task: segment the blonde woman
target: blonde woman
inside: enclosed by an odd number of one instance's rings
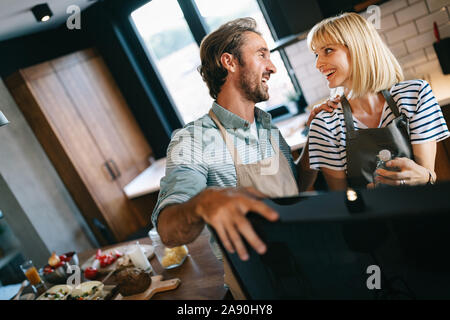
[[[436,150],[436,142],[445,139],[450,135],[439,106],[428,83],[423,80],[403,81],[402,69],[396,59],[381,39],[375,28],[361,16],[355,13],[345,13],[336,17],[326,19],[315,25],[308,35],[307,41],[310,49],[316,56],[316,68],[327,78],[329,89],[342,91],[341,103],[334,109],[318,113],[312,121],[310,127],[308,152],[310,169],[321,170],[331,190],[345,189],[348,185],[358,188],[370,186],[374,183],[381,183],[391,185],[414,185],[432,183],[437,179],[434,170]],[[388,168],[396,171],[380,169],[376,171],[377,177],[373,179],[378,153],[385,148],[396,158],[386,163]]]

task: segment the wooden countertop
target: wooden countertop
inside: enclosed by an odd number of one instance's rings
[[[177,289],[170,291],[158,293],[150,299],[155,300],[185,300],[189,299],[198,300],[223,300],[227,291],[224,287],[224,274],[222,262],[217,259],[210,248],[209,241],[209,231],[205,228],[199,237],[192,243],[187,246],[189,250],[189,256],[181,266],[173,269],[167,270],[163,269],[155,255],[150,261],[154,271],[153,275],[163,275],[164,280],[179,278],[182,282]],[[95,255],[97,249],[93,249],[78,254],[79,260],[81,265],[93,255]],[[138,241],[142,244],[152,244],[151,239],[147,237],[129,242],[120,243],[115,245],[102,248],[105,249],[126,245]]]

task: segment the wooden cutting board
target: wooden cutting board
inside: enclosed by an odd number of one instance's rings
[[[135,295],[127,296],[123,296],[119,293],[113,300],[149,300],[155,294],[159,292],[168,291],[176,289],[179,285],[181,281],[177,278],[172,279],[163,281],[163,275],[157,275],[152,277],[151,276],[152,281],[151,284],[147,290],[141,293]]]

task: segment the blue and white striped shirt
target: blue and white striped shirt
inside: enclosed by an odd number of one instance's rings
[[[440,141],[450,136],[449,132],[440,107],[435,98],[429,84],[423,80],[411,80],[399,83],[393,86],[390,90],[391,96],[396,103],[400,113],[405,114],[409,121],[411,144],[417,144],[424,143],[430,141]],[[346,130],[343,109],[340,104],[339,107],[330,112],[323,111],[316,116],[311,123],[309,134],[309,155],[310,167],[317,170],[323,167],[336,170],[347,170],[346,149]],[[387,103],[385,103],[378,127],[380,128],[388,126],[395,118]],[[355,130],[368,128],[353,116]]]

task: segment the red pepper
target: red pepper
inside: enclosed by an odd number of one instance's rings
[[[114,249],[114,254],[116,258],[122,257],[123,255],[124,254],[118,251],[119,250]]]
[[[101,257],[102,253],[101,249],[98,249],[96,255],[96,259],[99,259]]]
[[[98,273],[98,270],[96,268],[88,267],[87,269],[86,267],[84,274],[85,278],[90,279],[90,280],[95,279]]]

